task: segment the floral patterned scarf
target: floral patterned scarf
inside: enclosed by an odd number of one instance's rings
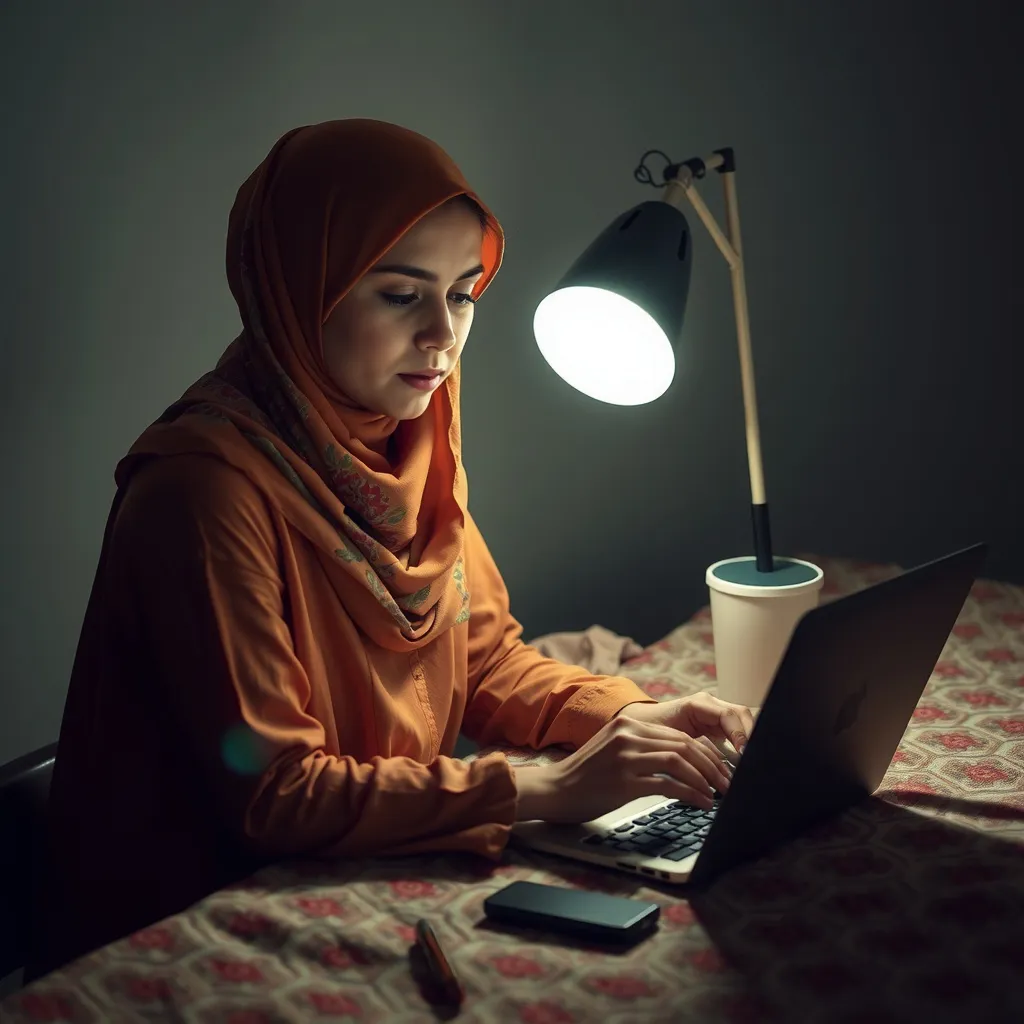
[[[467,194],[485,208],[449,157],[433,142],[409,130],[382,122],[354,118],[300,128],[285,134],[240,189],[229,220],[226,272],[243,321],[243,333],[229,346],[214,371],[203,376],[141,436],[118,466],[115,479],[122,490],[141,461],[184,452],[216,455],[247,475],[274,509],[313,544],[343,606],[366,635],[389,650],[403,651],[422,646],[470,615],[462,561],[467,492],[461,457],[458,367],[434,394],[424,416],[403,423],[355,406],[329,378],[323,363],[321,326],[332,309],[362,275],[422,216],[459,194]],[[473,293],[481,295],[500,265],[504,234],[489,212],[481,258],[485,270]],[[391,461],[373,449],[391,437]]]

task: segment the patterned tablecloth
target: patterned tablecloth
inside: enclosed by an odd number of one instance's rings
[[[411,974],[408,956],[416,918],[431,919],[467,991],[460,1020],[536,1024],[712,1021],[884,1022],[918,1020],[1010,1023],[1024,1019],[1024,588],[982,581],[975,587],[938,664],[879,793],[865,804],[759,862],[734,870],[704,894],[684,895],[644,880],[510,848],[499,866],[470,857],[442,856],[326,864],[298,863],[274,867],[37,982],[0,1004],[4,1022],[109,1022],[178,1021],[199,1024],[277,1024],[300,1021],[421,1022],[445,1016],[429,1006]],[[486,926],[481,908],[485,897],[517,878],[589,888],[656,901],[663,907],[659,932],[629,952],[617,954],[539,935],[526,938]],[[715,685],[710,618],[706,610],[631,661],[626,670],[652,697],[668,698]],[[819,560],[826,572],[824,599],[887,576],[889,568]]]

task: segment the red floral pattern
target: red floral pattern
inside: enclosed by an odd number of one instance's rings
[[[343,917],[346,913],[345,909],[334,899],[322,898],[300,898],[295,901],[296,905],[309,917]]]
[[[589,984],[593,989],[619,1000],[632,1000],[651,996],[653,992],[649,984],[641,978],[631,975],[620,975],[616,976],[599,977],[590,979]]]
[[[129,937],[128,941],[133,948],[152,950],[171,950],[174,945],[174,938],[171,930],[165,927],[155,926],[140,930]]]
[[[59,995],[53,995],[46,993],[26,992],[18,998],[18,1009],[24,1015],[24,1019],[42,1022],[54,1022],[75,1019],[75,1014],[72,1001]]]
[[[274,923],[264,915],[254,912],[239,912],[231,915],[226,922],[227,929],[233,934],[245,938],[252,938],[267,934],[274,929]]]
[[[320,962],[326,966],[341,969],[359,966],[364,966],[372,962],[372,957],[363,949],[341,945],[333,945],[324,948],[320,957]]]
[[[229,1011],[225,1018],[226,1024],[273,1024],[273,1019],[269,1014],[259,1010],[247,1009],[241,1010]]]
[[[663,909],[659,919],[663,924],[668,923],[678,926],[688,926],[694,924],[696,917],[688,902],[678,902]]]
[[[689,955],[688,960],[701,971],[710,972],[717,972],[726,969],[726,964],[719,951],[712,947],[699,950]]]
[[[934,737],[935,742],[939,743],[949,750],[964,750],[985,745],[980,740],[966,733],[960,732],[955,733],[941,734]]]
[[[1024,734],[1024,718],[1017,718],[1013,719],[1002,719],[993,721],[992,724],[1009,734],[1018,735]]]
[[[133,977],[128,980],[124,987],[126,992],[133,1001],[140,1002],[165,1001],[171,997],[172,989],[166,979],[151,977]]]
[[[549,1002],[538,1002],[524,1005],[520,1011],[520,1018],[523,1024],[572,1024],[576,1020],[569,1012],[559,1005]]]
[[[429,916],[468,994],[458,1020],[486,1024],[589,1024],[594,1021],[813,1022],[1024,1020],[1024,1012],[1005,1011],[1023,970],[1024,862],[1024,588],[985,582],[974,588],[874,801],[816,828],[811,835],[734,872],[702,898],[646,887],[644,879],[583,867],[510,847],[499,865],[446,855],[360,862],[305,861],[275,866],[213,895],[187,911],[89,955],[0,1002],[3,1024],[168,1020],[200,1024],[288,1024],[322,1019],[370,1024],[437,1020],[412,979],[407,961],[417,916]],[[656,900],[663,908],[657,934],[625,953],[610,955],[594,945],[524,940],[520,935],[479,928],[485,896],[518,878]],[[706,607],[623,669],[654,697],[664,699],[714,686],[711,623]],[[823,601],[886,576],[892,568],[820,561],[826,573]],[[554,761],[565,753],[505,751],[517,763]],[[368,489],[359,497],[368,514],[379,511],[381,497]]]
[[[519,978],[536,977],[545,974],[543,966],[535,960],[517,955],[507,955],[492,958],[490,962],[499,973],[508,978]]]
[[[210,967],[220,978],[226,982],[241,984],[248,983],[259,983],[263,981],[263,975],[259,968],[253,964],[242,961],[231,961],[220,959],[213,959],[210,963]]]
[[[975,782],[983,784],[995,782],[1007,781],[1011,776],[1007,773],[991,764],[987,764],[979,763],[966,768],[964,774]]]
[[[359,1004],[347,995],[329,992],[311,992],[308,997],[309,1001],[319,1014],[335,1017],[359,1017],[363,1015]]]
[[[417,880],[404,879],[395,881],[389,883],[392,894],[396,899],[409,900],[437,896],[437,890],[431,883]]]

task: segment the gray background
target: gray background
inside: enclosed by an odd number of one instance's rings
[[[679,160],[725,144],[736,147],[766,465],[778,549],[916,562],[981,537],[994,544],[988,575],[1024,580],[1020,499],[1012,492],[1020,471],[1020,288],[1016,172],[1021,19],[1012,4],[736,0],[642,4],[604,0],[460,3],[7,2],[0,13],[3,369],[0,384],[2,503],[0,762],[55,738],[119,457],[143,427],[216,359],[238,324],[222,271],[226,217],[237,187],[282,132],[298,124],[345,116],[376,116],[415,128],[443,144],[503,221],[508,234],[507,264],[480,308],[465,360],[464,423],[473,505],[529,634],[601,623],[649,643],[704,602],[703,568],[713,559],[748,552],[748,494],[728,272],[695,217],[696,261],[678,381],[661,401],[636,410],[600,406],[573,392],[547,369],[531,339],[534,306],[578,251],[619,211],[657,194],[631,178],[639,154],[657,146]],[[720,212],[717,180],[707,181],[704,196]]]

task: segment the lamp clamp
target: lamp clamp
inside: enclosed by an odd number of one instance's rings
[[[634,172],[635,179],[641,183],[660,188],[672,181],[676,181],[684,187],[688,187],[693,181],[702,179],[709,170],[716,170],[720,173],[734,173],[736,168],[734,151],[731,147],[715,150],[709,157],[696,157],[677,163],[673,162],[662,150],[649,150],[644,153]],[[662,172],[662,180],[658,183],[647,164],[647,158],[654,155],[662,157],[666,162],[666,166]]]

